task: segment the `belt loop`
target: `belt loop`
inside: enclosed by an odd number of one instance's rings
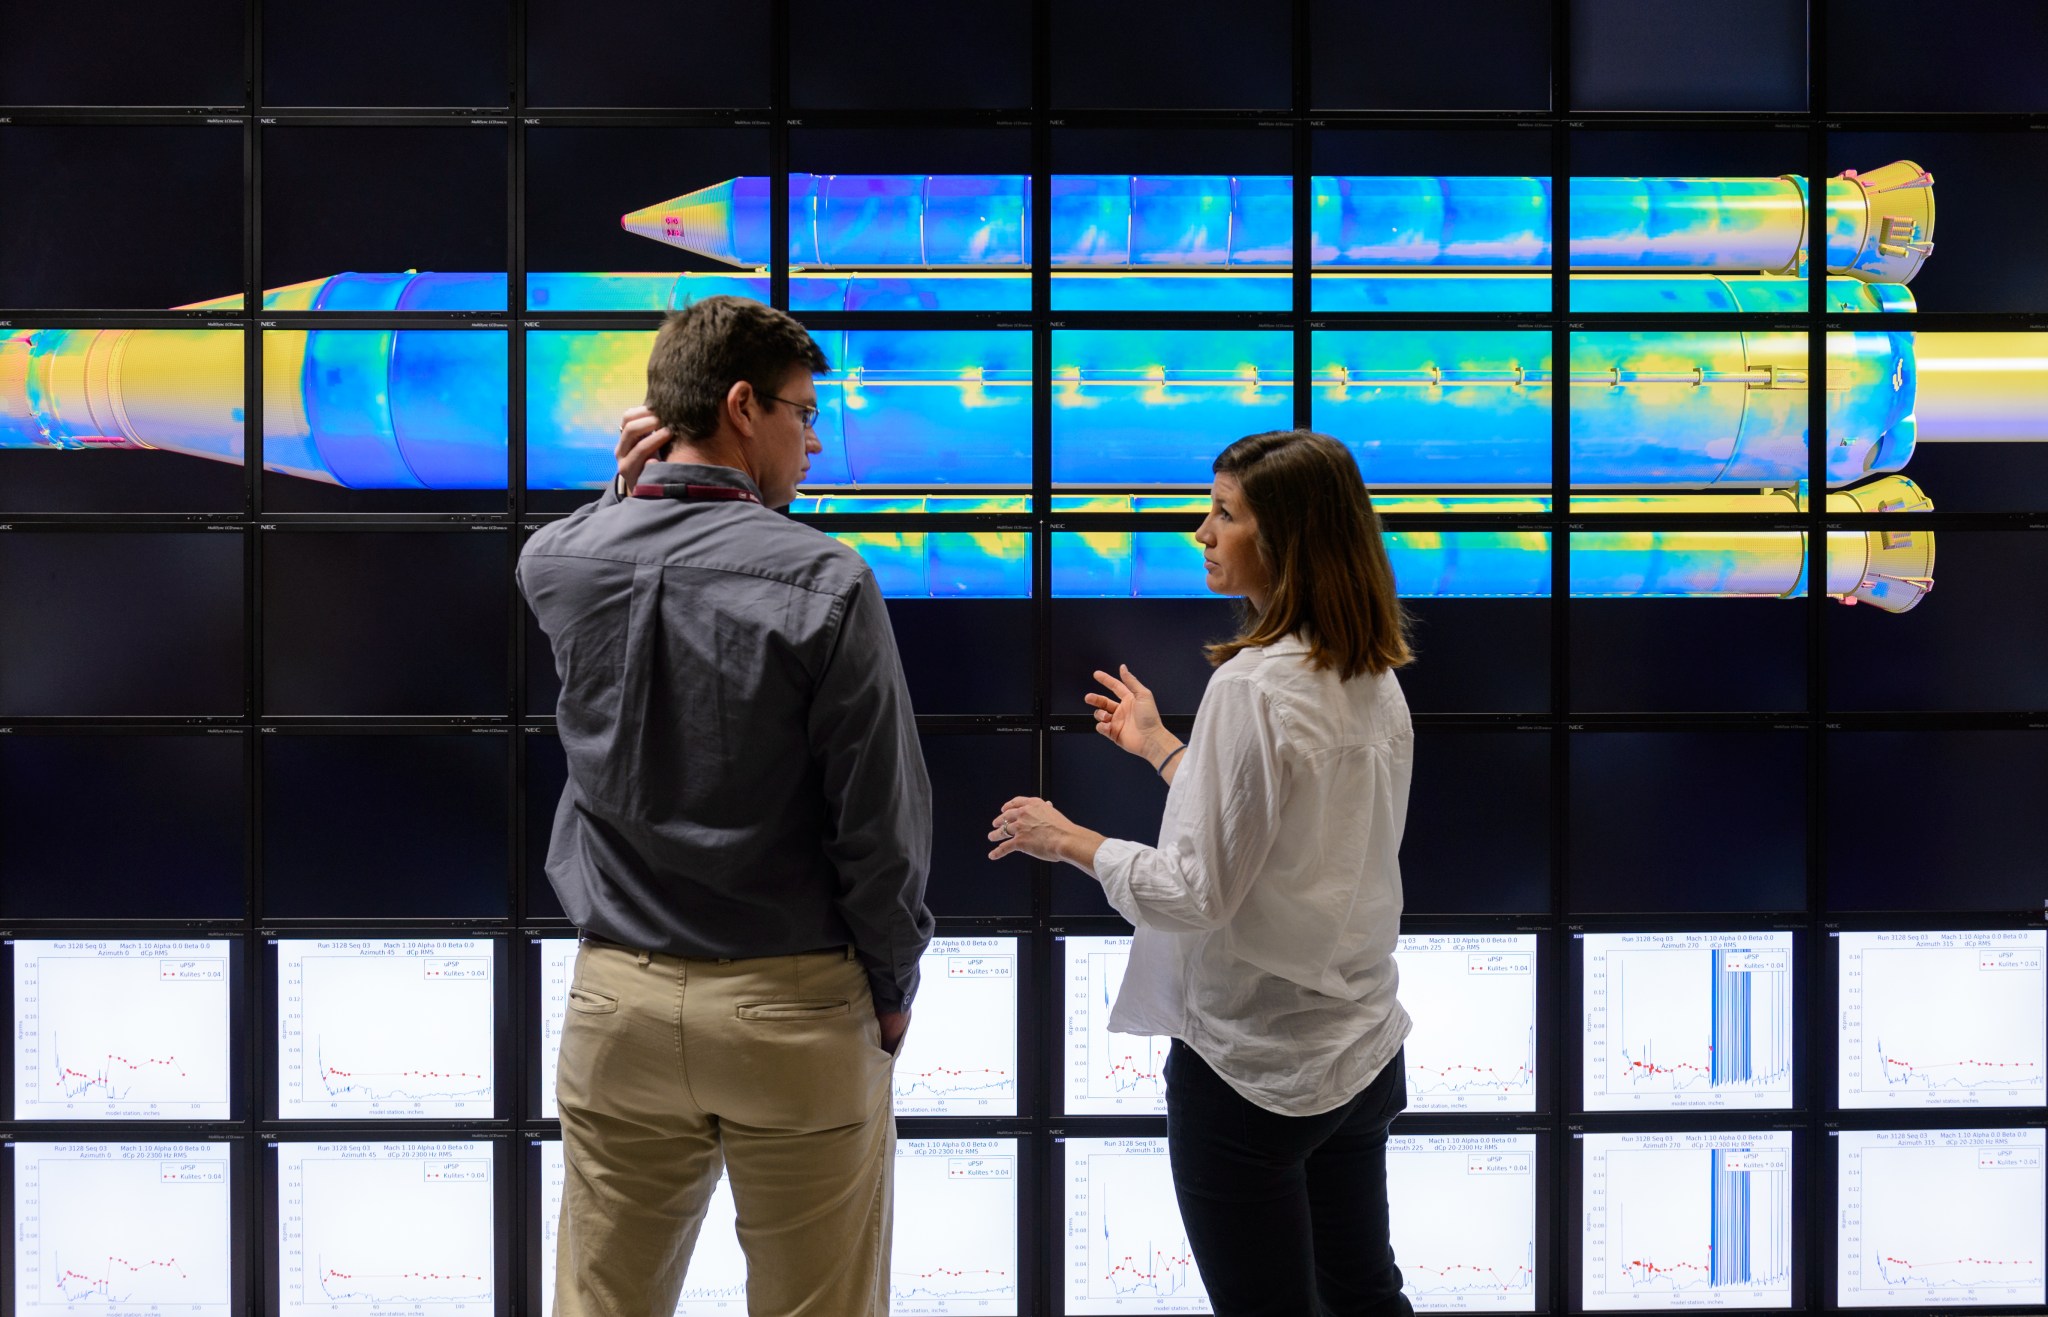
[[[651,953],[644,949],[636,951],[636,963],[641,966],[648,966],[651,962]]]
[[[856,959],[856,954],[855,949],[852,945],[848,945],[845,949],[845,957],[846,961],[851,962]]]

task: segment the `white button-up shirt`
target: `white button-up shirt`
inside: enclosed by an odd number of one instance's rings
[[[1097,849],[1094,863],[1110,902],[1138,930],[1108,1028],[1123,1033],[1172,1036],[1183,1040],[1241,1095],[1264,1109],[1298,1117],[1333,1110],[1365,1088],[1396,1054],[1411,1025],[1396,996],[1395,948],[1403,899],[1398,862],[1413,763],[1413,730],[1405,700],[1393,673],[1347,680],[1308,664],[1306,643],[1293,636],[1271,646],[1242,650],[1213,673],[1166,801],[1158,848],[1110,838]]]

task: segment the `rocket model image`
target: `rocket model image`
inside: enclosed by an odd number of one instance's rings
[[[1791,503],[1807,476],[1807,399],[1818,378],[1827,392],[1827,488],[1867,510],[1921,510],[1930,502],[1901,472],[1918,442],[2048,439],[2048,357],[2038,335],[1831,333],[1824,371],[1811,370],[1805,334],[1735,331],[1574,333],[1563,384],[1571,390],[1571,483],[1575,502],[1650,514]],[[1296,382],[1289,331],[1054,330],[1050,379],[1033,381],[1027,332],[847,329],[817,335],[836,369],[818,380],[824,446],[810,473],[819,491],[1028,488],[1033,387],[1051,390],[1054,482],[1070,488],[1199,485],[1224,438],[1293,424]],[[263,330],[263,453],[267,470],[355,489],[502,489],[507,472],[507,335],[482,328]],[[1381,502],[1475,509],[1551,483],[1550,416],[1559,379],[1548,332],[1465,329],[1317,331],[1309,376],[1314,424],[1350,442]],[[1571,179],[1572,286],[1597,302],[1663,309],[1806,309],[1808,195],[1803,179]],[[235,463],[243,461],[243,336],[238,329],[0,331],[0,448],[146,448]],[[861,280],[1018,282],[1030,266],[1030,179],[1019,175],[792,175],[789,192],[791,280],[832,279],[843,307]],[[1524,178],[1316,177],[1311,200],[1315,269],[1368,291],[1530,280],[1548,306],[1551,184]],[[1291,255],[1292,179],[1271,177],[1071,175],[1052,179],[1052,270],[1118,279],[1222,273],[1284,284]],[[529,488],[591,488],[608,477],[618,410],[640,399],[651,332],[539,328],[527,333],[526,457]],[[1903,162],[1827,182],[1827,304],[1836,309],[1910,309],[1909,281],[1932,252],[1932,178]],[[655,307],[714,291],[766,292],[769,180],[741,177],[623,217],[626,228],[734,267],[730,274],[549,274],[563,310],[578,285],[659,288]],[[1762,540],[1657,532],[1651,543],[1697,557],[1698,569],[1623,565],[1642,545],[1575,536],[1572,588],[1589,594],[1772,595],[1805,591],[1804,544],[1790,533],[1795,568]],[[446,310],[470,304],[489,274],[340,274],[264,294],[272,310]],[[1416,537],[1402,582],[1435,595],[1525,593],[1471,543]],[[1099,571],[1082,551],[1055,556],[1058,582],[1156,592],[1178,577],[1170,570]],[[1830,539],[1828,593],[1901,609],[1925,592],[1835,578],[1858,554]],[[920,577],[934,594],[975,579],[952,544]],[[988,543],[992,561],[1024,551]],[[1531,554],[1506,539],[1489,552]],[[1868,564],[1900,560],[1873,547]]]

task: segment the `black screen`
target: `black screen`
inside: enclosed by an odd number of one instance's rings
[[[1574,912],[1675,912],[1796,911],[1806,906],[1806,738],[1797,730],[1764,732],[1619,732],[1575,734],[1571,739],[1569,907]]]
[[[11,180],[8,204],[0,208],[0,307],[164,309],[243,293],[243,186],[244,152],[241,132],[234,125],[15,125],[0,125],[0,176]],[[138,223],[132,206],[117,203],[116,197],[147,198],[148,223]]]
[[[1807,707],[1806,610],[1798,600],[1689,598],[1685,599],[1576,599],[1571,606],[1571,708],[1589,712],[1692,712],[1801,711]]]
[[[1153,691],[1161,714],[1190,716],[1195,712],[1212,671],[1202,651],[1205,644],[1228,640],[1237,633],[1234,603],[1220,599],[1121,600],[1055,599],[1051,606],[1051,711],[1055,715],[1089,713],[1084,695],[1107,692],[1091,675],[1098,669],[1116,676],[1119,665],[1126,665]]]
[[[1515,712],[1547,710],[1550,702],[1550,603],[1541,599],[1423,599],[1403,601],[1413,620],[1410,645],[1416,660],[1397,674],[1410,709],[1417,712]]]
[[[1825,697],[1829,708],[1844,710],[2048,710],[2048,582],[2039,574],[2048,568],[2048,537],[2036,533],[1959,530],[1936,532],[1932,589],[1907,613],[1889,613],[1863,604],[1826,610]]]
[[[927,733],[921,738],[933,799],[933,845],[926,903],[936,916],[1030,915],[1033,861],[1017,854],[993,862],[986,857],[995,844],[987,840],[991,820],[1011,797],[1038,795],[1037,736],[1025,733]]]
[[[239,919],[244,915],[248,786],[244,763],[249,737],[242,732],[214,734],[102,735],[14,735],[0,738],[0,915],[15,918],[130,919]]]
[[[1400,856],[1405,910],[1419,914],[1497,914],[1546,912],[1551,908],[1550,845],[1551,737],[1540,733],[1425,727],[1418,729],[1408,811]]]
[[[507,6],[494,0],[441,0],[428,6],[403,0],[352,0],[345,6],[308,5],[290,0],[263,0],[263,100],[273,106],[502,106],[509,104],[511,16]]]
[[[346,273],[393,274],[406,271],[501,274],[507,269],[507,220],[504,199],[509,167],[509,134],[503,127],[317,126],[298,124],[263,128],[263,217],[261,282],[267,290]],[[503,292],[479,286],[453,304],[427,309],[503,310]]]
[[[2048,264],[2031,258],[2027,251],[2031,220],[2048,208],[2048,134],[2012,132],[1849,132],[1829,133],[1826,164],[1830,175],[1849,169],[1869,172],[1898,161],[1911,161],[1932,175],[1936,211],[1932,239],[1937,245],[1908,287],[1922,312],[2040,312],[2048,309]]]
[[[247,100],[244,78],[244,4],[239,0],[189,0],[172,6],[157,0],[107,0],[95,5],[89,22],[74,10],[23,0],[0,6],[0,25],[8,37],[0,46],[0,105],[239,105]]]
[[[262,741],[262,914],[279,918],[493,918],[509,916],[508,736],[500,731],[449,734],[275,735]]]
[[[529,731],[522,735],[526,758],[522,818],[525,853],[523,870],[525,918],[562,919],[567,917],[545,873],[555,814],[567,780],[566,758],[559,739],[552,731]]]
[[[2048,65],[2048,10],[2032,0],[1949,0],[1938,24],[1916,21],[1925,11],[1910,0],[1823,0],[1827,13],[1826,66],[1829,109],[1853,111],[2039,112],[2048,108],[2048,85],[2041,73]],[[1899,41],[1898,32],[1911,28],[1913,40]]]
[[[793,105],[826,108],[904,107],[1003,108],[1027,106],[1031,101],[1031,3],[1021,0],[966,6],[943,0],[899,0],[884,6],[855,7],[828,0],[792,0],[790,7],[790,98]]]
[[[769,98],[771,6],[716,3],[699,0],[650,6],[639,0],[533,0],[527,7],[527,101],[536,106],[686,107],[767,105]]]
[[[0,535],[0,716],[238,715],[244,706],[243,534],[232,532],[166,533],[16,533]]]
[[[2048,739],[2034,731],[1831,731],[1826,740],[1824,816],[1831,821],[1825,853],[1826,905],[1833,910],[2010,910],[2037,916],[2048,896],[2041,857],[2048,854]]]
[[[1285,108],[1292,104],[1291,67],[1292,24],[1287,6],[1252,9],[1217,0],[1051,0],[1052,102],[1056,107],[1266,109]]]
[[[1369,8],[1350,0],[1310,0],[1312,103],[1316,109],[1546,110],[1551,102],[1550,48],[1553,19],[1549,0],[1453,0],[1428,6],[1375,5]],[[1456,58],[1446,58],[1446,31],[1484,32],[1485,40],[1458,41]]]
[[[1027,714],[1033,711],[1036,665],[1031,603],[1021,600],[944,600],[895,598],[886,601],[913,708],[918,714]]]
[[[1638,0],[1574,0],[1571,6],[1571,105],[1582,110],[1803,110],[1807,104],[1806,0],[1720,0],[1710,11],[1683,4],[1645,4]]]
[[[263,538],[263,710],[273,715],[408,715],[505,714],[508,710],[507,625],[510,583],[504,531],[456,532],[331,531],[270,533]]]

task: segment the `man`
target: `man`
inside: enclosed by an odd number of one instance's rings
[[[563,685],[556,716],[569,768],[546,869],[566,911],[583,932],[561,1048],[558,1088],[567,1170],[558,1252],[557,1317],[672,1312],[722,1160],[729,1170],[748,1267],[750,1313],[849,1316],[887,1312],[894,1139],[890,1075],[933,924],[922,902],[930,849],[930,793],[898,657],[875,579],[857,553],[782,515],[820,444],[811,428],[824,356],[795,319],[755,302],[714,296],[668,318],[649,357],[647,405],[622,421],[617,480],[602,499],[536,534],[522,554],[518,580],[550,640]]]

